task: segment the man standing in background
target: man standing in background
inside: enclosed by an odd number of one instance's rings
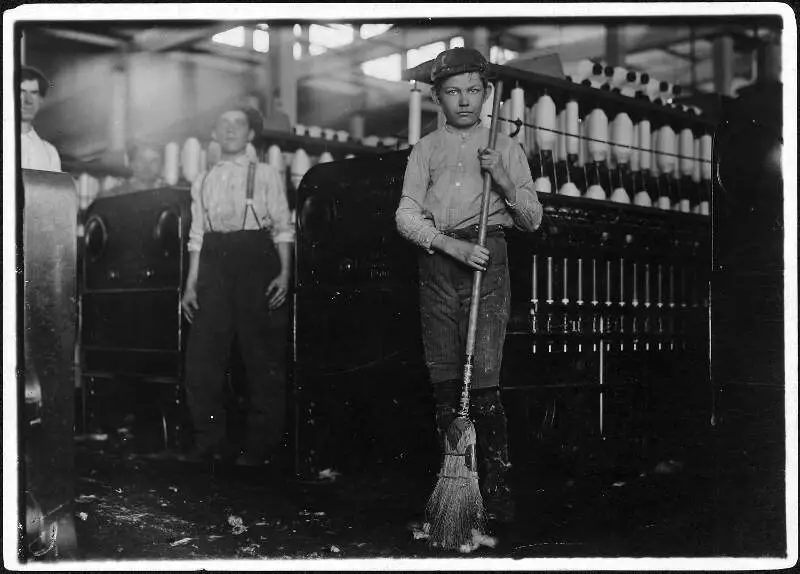
[[[49,82],[42,72],[33,67],[23,66],[19,73],[21,129],[20,141],[21,149],[21,168],[26,169],[61,172],[61,161],[55,146],[40,138],[32,124],[40,109],[49,87]]]

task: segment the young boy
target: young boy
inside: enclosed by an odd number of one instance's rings
[[[221,160],[194,181],[192,188],[192,220],[188,246],[190,263],[182,306],[187,319],[192,323],[187,349],[185,389],[195,429],[195,449],[189,454],[192,459],[220,458],[225,434],[223,391],[230,346],[236,333],[245,368],[249,397],[246,446],[236,463],[251,466],[262,464],[282,438],[285,406],[285,359],[289,319],[286,301],[291,275],[291,256],[294,234],[282,179],[270,165],[250,162],[246,154],[247,145],[261,128],[261,114],[248,107],[232,107],[219,116],[212,135],[221,147]]]
[[[400,235],[422,248],[419,258],[420,303],[423,345],[436,405],[436,423],[441,437],[456,416],[461,390],[469,308],[474,269],[484,270],[477,334],[470,414],[476,426],[481,485],[489,518],[512,520],[514,508],[507,477],[509,462],[505,415],[499,393],[499,375],[510,302],[509,279],[504,228],[514,226],[525,231],[535,231],[541,223],[542,209],[536,194],[525,154],[515,141],[499,133],[495,150],[488,149],[489,129],[479,119],[482,106],[489,96],[486,59],[474,49],[456,48],[438,54],[431,71],[432,97],[444,113],[446,125],[421,139],[411,151],[406,170],[402,197],[395,218]],[[493,184],[490,199],[486,248],[477,245],[484,171],[491,174]]]
[[[162,147],[152,142],[139,142],[130,146],[128,150],[128,156],[132,173],[130,177],[118,186],[100,193],[97,197],[106,197],[126,194],[142,190],[155,189],[166,185],[162,176],[163,160]]]

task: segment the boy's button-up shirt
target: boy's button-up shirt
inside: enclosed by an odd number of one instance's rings
[[[478,123],[474,128],[463,132],[446,125],[421,139],[411,151],[406,169],[402,196],[396,214],[397,227],[402,236],[430,252],[433,239],[441,232],[453,230],[479,223],[483,188],[483,173],[480,167],[479,150],[488,146],[489,130]],[[495,148],[500,154],[502,163],[516,189],[515,207],[510,208],[499,193],[490,193],[488,225],[514,226],[526,231],[536,231],[542,220],[542,207],[533,188],[533,181],[525,153],[516,141],[503,134],[498,134]]]
[[[257,164],[254,181],[253,206],[258,222],[246,205],[246,195],[249,159],[243,154],[233,159],[220,161],[208,171],[202,173],[194,180],[191,191],[192,199],[191,211],[192,217],[188,247],[189,251],[201,251],[204,233],[208,231],[228,232],[266,228],[271,230],[272,238],[275,243],[293,243],[295,236],[283,182],[279,172],[269,165],[262,163]]]

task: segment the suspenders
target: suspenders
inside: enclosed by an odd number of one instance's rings
[[[257,163],[249,162],[248,167],[245,207],[242,225],[242,230],[244,230],[246,225],[248,212],[251,212],[259,228],[263,229],[261,222],[256,213],[254,207],[254,191],[256,167]],[[204,200],[205,186],[206,180],[211,170],[204,174],[200,189],[200,194],[201,207],[205,215],[208,230],[212,232],[214,231],[208,211],[205,206]]]
[[[246,194],[246,204],[243,217],[242,228],[244,231],[247,218],[248,211],[252,213],[255,220],[260,230],[263,228],[254,209],[253,200],[254,193],[255,173],[256,163],[250,162],[248,166],[248,172]]]

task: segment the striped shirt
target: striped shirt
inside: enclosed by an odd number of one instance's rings
[[[246,206],[246,194],[249,160],[245,153],[231,160],[221,160],[209,170],[200,174],[194,181],[191,189],[192,203],[191,209],[192,217],[188,247],[189,251],[201,251],[204,233],[209,231],[220,232],[230,232],[244,230],[270,229],[274,243],[293,243],[295,235],[287,202],[284,183],[279,172],[267,164],[259,163],[256,168],[253,201],[254,214]]]
[[[405,238],[430,252],[433,239],[440,233],[469,226],[479,223],[483,186],[483,178],[478,150],[488,146],[489,130],[478,123],[474,128],[463,132],[446,125],[422,138],[412,149],[406,169],[402,196],[396,214],[397,231]],[[515,207],[510,208],[499,193],[490,193],[488,225],[514,226],[525,231],[534,231],[540,226],[543,210],[533,186],[533,181],[525,153],[516,141],[502,134],[498,134],[495,149],[499,151],[502,163],[516,189]]]

